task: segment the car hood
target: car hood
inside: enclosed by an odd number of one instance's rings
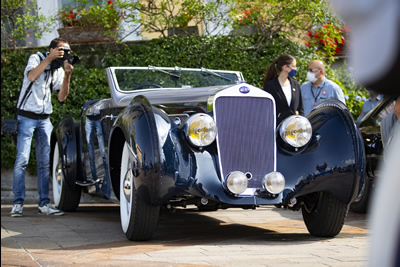
[[[210,95],[214,95],[218,92],[225,89],[236,85],[226,85],[224,86],[220,86],[197,88],[176,88],[168,89],[170,88],[157,89],[159,88],[153,90],[149,89],[145,91],[138,92],[137,94],[130,94],[123,98],[119,101],[118,106],[127,106],[132,100],[135,96],[140,95],[144,96],[149,100],[152,105],[161,105],[174,104],[187,103],[185,104],[194,103],[206,103]]]

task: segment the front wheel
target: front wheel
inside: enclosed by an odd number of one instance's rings
[[[153,206],[146,203],[138,196],[134,183],[133,169],[136,164],[135,158],[128,146],[129,145],[125,142],[122,154],[121,162],[120,185],[120,210],[121,224],[123,231],[128,239],[134,241],[146,241],[151,239],[157,228],[158,218],[160,210],[160,206]]]
[[[305,196],[304,200],[304,204],[302,208],[302,213],[304,221],[308,230],[311,235],[319,237],[333,237],[337,235],[341,230],[348,213],[349,205],[341,202],[329,193],[323,192],[318,192]]]
[[[56,207],[64,211],[75,211],[79,205],[81,194],[81,187],[76,186],[72,189],[66,184],[64,174],[62,170],[62,159],[60,155],[59,150],[58,142],[56,142],[54,147],[52,171],[52,182],[53,196]]]

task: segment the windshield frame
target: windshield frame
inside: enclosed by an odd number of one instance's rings
[[[110,67],[108,68],[112,77],[110,78],[113,83],[113,88],[120,93],[127,94],[135,93],[139,93],[145,91],[149,91],[171,89],[180,90],[182,89],[186,90],[192,88],[207,87],[211,86],[201,86],[173,87],[149,88],[132,90],[122,90],[118,81],[117,74],[118,70],[129,70],[152,71],[163,72],[167,75],[174,76],[178,79],[181,79],[173,73],[178,71],[181,75],[187,72],[193,72],[204,73],[204,68],[198,68],[200,69],[192,68],[166,67],[159,67],[150,66],[146,67]],[[215,70],[207,69],[208,72],[213,72],[219,74],[234,74],[238,80],[231,82],[234,84],[244,81],[242,73],[238,71]],[[221,79],[221,81],[225,81],[225,83],[217,84],[212,86],[223,86],[227,85],[227,79],[214,76],[217,79]],[[211,76],[213,74],[207,73]]]

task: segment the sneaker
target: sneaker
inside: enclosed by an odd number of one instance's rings
[[[23,209],[23,205],[21,204],[14,204],[12,208],[12,209],[11,213],[10,211],[11,217],[19,217],[23,216],[22,213]]]
[[[60,210],[57,209],[49,203],[42,206],[43,207],[38,207],[38,212],[39,214],[54,215],[64,215],[64,212]]]

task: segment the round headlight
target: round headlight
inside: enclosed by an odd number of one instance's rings
[[[279,130],[280,135],[283,140],[290,145],[297,148],[303,146],[307,144],[311,138],[312,134],[312,129],[311,124],[307,118],[298,115],[294,115],[289,117],[283,121]]]
[[[264,189],[266,189],[269,193],[274,194],[278,194],[282,192],[285,186],[285,181],[284,177],[281,173],[277,172],[272,172],[264,176],[263,183]]]
[[[232,193],[236,195],[238,195],[242,193],[247,189],[248,185],[248,180],[245,174],[239,171],[235,171],[228,174],[225,180],[225,185],[228,190]]]
[[[212,117],[206,114],[195,114],[188,119],[185,126],[185,133],[188,139],[193,145],[201,147],[209,145],[215,140],[217,132],[216,125]]]

